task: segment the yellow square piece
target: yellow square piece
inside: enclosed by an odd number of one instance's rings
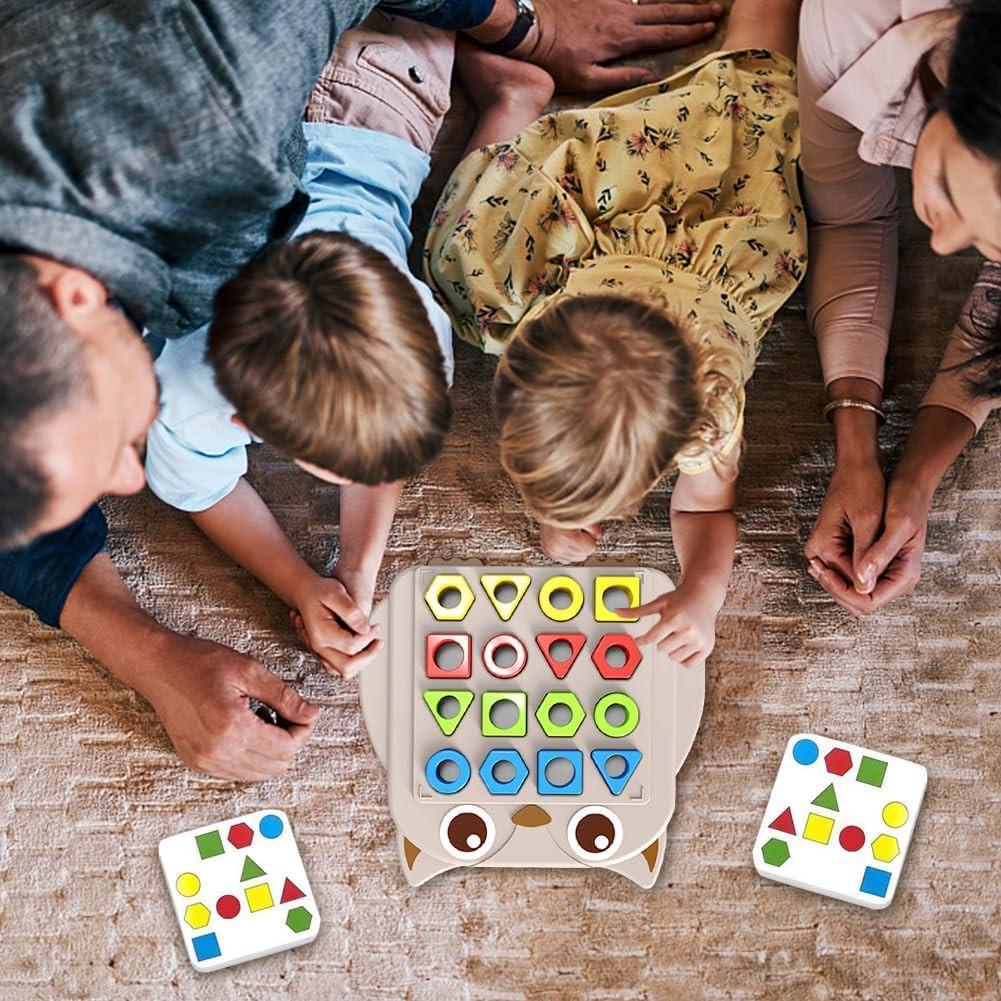
[[[248,906],[250,911],[254,912],[270,908],[274,905],[269,885],[267,882],[248,887],[244,890]]]
[[[827,845],[830,840],[834,824],[834,819],[812,813],[808,813],[803,835],[804,839]]]
[[[603,622],[634,622],[638,620],[636,616],[619,615],[607,607],[605,603],[605,593],[611,590],[619,590],[625,592],[628,597],[629,606],[636,606],[640,604],[640,579],[636,576],[597,576],[595,580],[595,588],[594,599],[595,611],[594,616],[596,621]],[[622,601],[614,601],[612,605],[621,606]]]

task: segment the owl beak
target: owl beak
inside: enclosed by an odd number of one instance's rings
[[[550,815],[543,809],[536,805],[528,805],[520,809],[512,816],[512,820],[515,825],[520,827],[533,828],[543,826],[550,823],[551,819]]]

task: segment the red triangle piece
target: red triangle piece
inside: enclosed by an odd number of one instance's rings
[[[557,633],[553,634],[537,634],[536,642],[546,659],[554,675],[559,679],[564,679],[586,643],[586,638],[583,634],[565,633]],[[565,660],[555,660],[551,654],[551,646],[560,641],[568,643],[571,648],[571,656]]]
[[[290,879],[286,878],[284,884],[280,899],[280,903],[282,904],[305,897],[304,892],[299,889]]]
[[[791,808],[787,808],[769,825],[769,828],[791,835],[795,836],[796,834]]]

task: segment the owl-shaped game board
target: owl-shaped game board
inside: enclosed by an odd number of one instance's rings
[[[613,611],[642,604],[674,587],[664,573],[652,569],[615,567],[513,568],[431,566],[413,568],[400,575],[372,619],[382,624],[386,643],[379,660],[361,675],[361,703],[371,741],[388,774],[390,810],[397,827],[401,862],[407,880],[415,886],[446,870],[463,866],[608,868],[650,888],[663,865],[666,828],[675,807],[675,774],[687,756],[700,721],[704,695],[704,667],[683,668],[635,640],[649,625]]]

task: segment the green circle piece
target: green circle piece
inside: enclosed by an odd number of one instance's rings
[[[622,738],[633,732],[638,724],[640,715],[637,703],[627,695],[615,692],[607,694],[598,700],[594,708],[594,721],[596,726],[601,733],[612,738]],[[616,726],[611,725],[606,718],[608,710],[614,706],[621,706],[625,711],[625,719],[621,725]]]

